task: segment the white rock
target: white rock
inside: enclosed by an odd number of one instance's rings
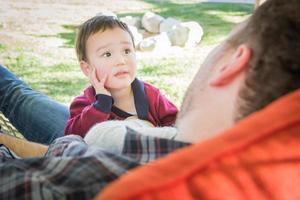
[[[137,47],[139,43],[143,40],[143,35],[137,31],[139,30],[134,26],[129,25],[128,27],[132,34],[134,39],[135,46]]]
[[[164,32],[168,32],[169,31],[176,25],[180,24],[181,23],[177,20],[173,18],[168,18],[164,20],[160,23],[160,33]]]
[[[143,51],[151,51],[153,50],[158,51],[162,51],[167,49],[170,48],[171,44],[171,43],[168,36],[166,32],[164,32],[152,37],[149,37],[140,42],[139,47],[140,50]]]
[[[163,17],[152,12],[146,12],[142,18],[142,26],[148,31],[152,33],[159,33],[160,25],[160,24],[164,19]]]
[[[203,35],[203,29],[200,25],[200,24],[194,21],[189,21],[191,22],[187,22],[181,23],[181,25],[189,29],[188,39],[185,44],[186,47],[193,47],[197,45],[201,40]]]
[[[148,37],[150,38],[147,38],[143,40],[139,43],[139,47],[138,45],[140,51],[151,51],[155,48],[156,42],[156,40],[152,37]]]
[[[133,26],[137,28],[138,29],[142,28],[141,27],[141,18],[139,17],[126,16],[121,18],[120,19],[120,20],[127,24],[129,26]]]
[[[164,33],[161,33],[158,35],[154,37],[157,42],[156,45],[157,43],[156,47],[156,50],[163,50],[169,48],[171,45],[171,41],[170,41],[168,36],[166,32],[162,32]]]
[[[170,42],[171,40],[172,45],[184,47],[186,43],[188,40],[189,32],[189,28],[186,27],[180,24],[178,24],[174,26],[173,27],[169,32],[168,30],[167,35],[168,35]]]
[[[102,11],[98,13],[97,12],[96,16],[102,16],[100,15],[111,16],[117,18],[117,15],[114,13],[110,11]]]

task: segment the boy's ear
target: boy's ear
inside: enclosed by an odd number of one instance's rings
[[[219,74],[214,78],[210,81],[210,85],[216,87],[225,85],[229,83],[235,79],[237,77],[246,69],[251,58],[252,51],[247,45],[243,44],[237,48],[235,52],[230,59],[229,62],[222,66],[219,70]]]
[[[80,60],[80,67],[85,76],[88,76],[89,74],[90,67],[88,63],[87,62],[82,60],[81,62]]]

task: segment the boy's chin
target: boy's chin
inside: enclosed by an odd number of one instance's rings
[[[121,81],[117,83],[113,84],[112,84],[106,87],[110,90],[120,90],[125,89],[129,87],[131,87],[131,85],[132,81],[128,80],[126,81]]]

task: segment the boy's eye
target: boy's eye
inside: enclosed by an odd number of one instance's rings
[[[106,52],[102,55],[105,57],[110,57],[111,55],[111,53],[110,52]]]
[[[131,50],[129,49],[125,49],[124,53],[125,51],[125,54],[130,54],[131,52]]]

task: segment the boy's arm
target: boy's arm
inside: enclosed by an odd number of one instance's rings
[[[154,116],[157,126],[171,126],[175,124],[175,122],[177,115],[178,111],[177,107],[162,94],[161,93],[158,88],[155,87],[147,83],[144,83],[145,89],[145,91],[147,95],[151,111]]]
[[[39,157],[45,155],[48,149],[48,146],[33,142],[31,142],[11,136],[4,134],[0,134],[0,144],[3,144],[19,156],[22,157]]]
[[[75,98],[70,107],[70,117],[67,122],[65,129],[65,135],[74,134],[84,137],[88,130],[94,125],[101,122],[106,121],[109,119],[111,111],[111,107],[112,105],[105,104],[105,103],[106,102],[101,99],[96,100],[96,98],[94,98],[94,102],[90,101],[83,95]],[[107,108],[107,110],[102,110],[101,107],[99,108],[100,103],[105,108]]]
[[[160,122],[160,126],[170,126],[175,124],[175,122],[178,111],[177,107],[163,95],[159,93],[157,105],[158,110],[157,108],[158,115]]]

